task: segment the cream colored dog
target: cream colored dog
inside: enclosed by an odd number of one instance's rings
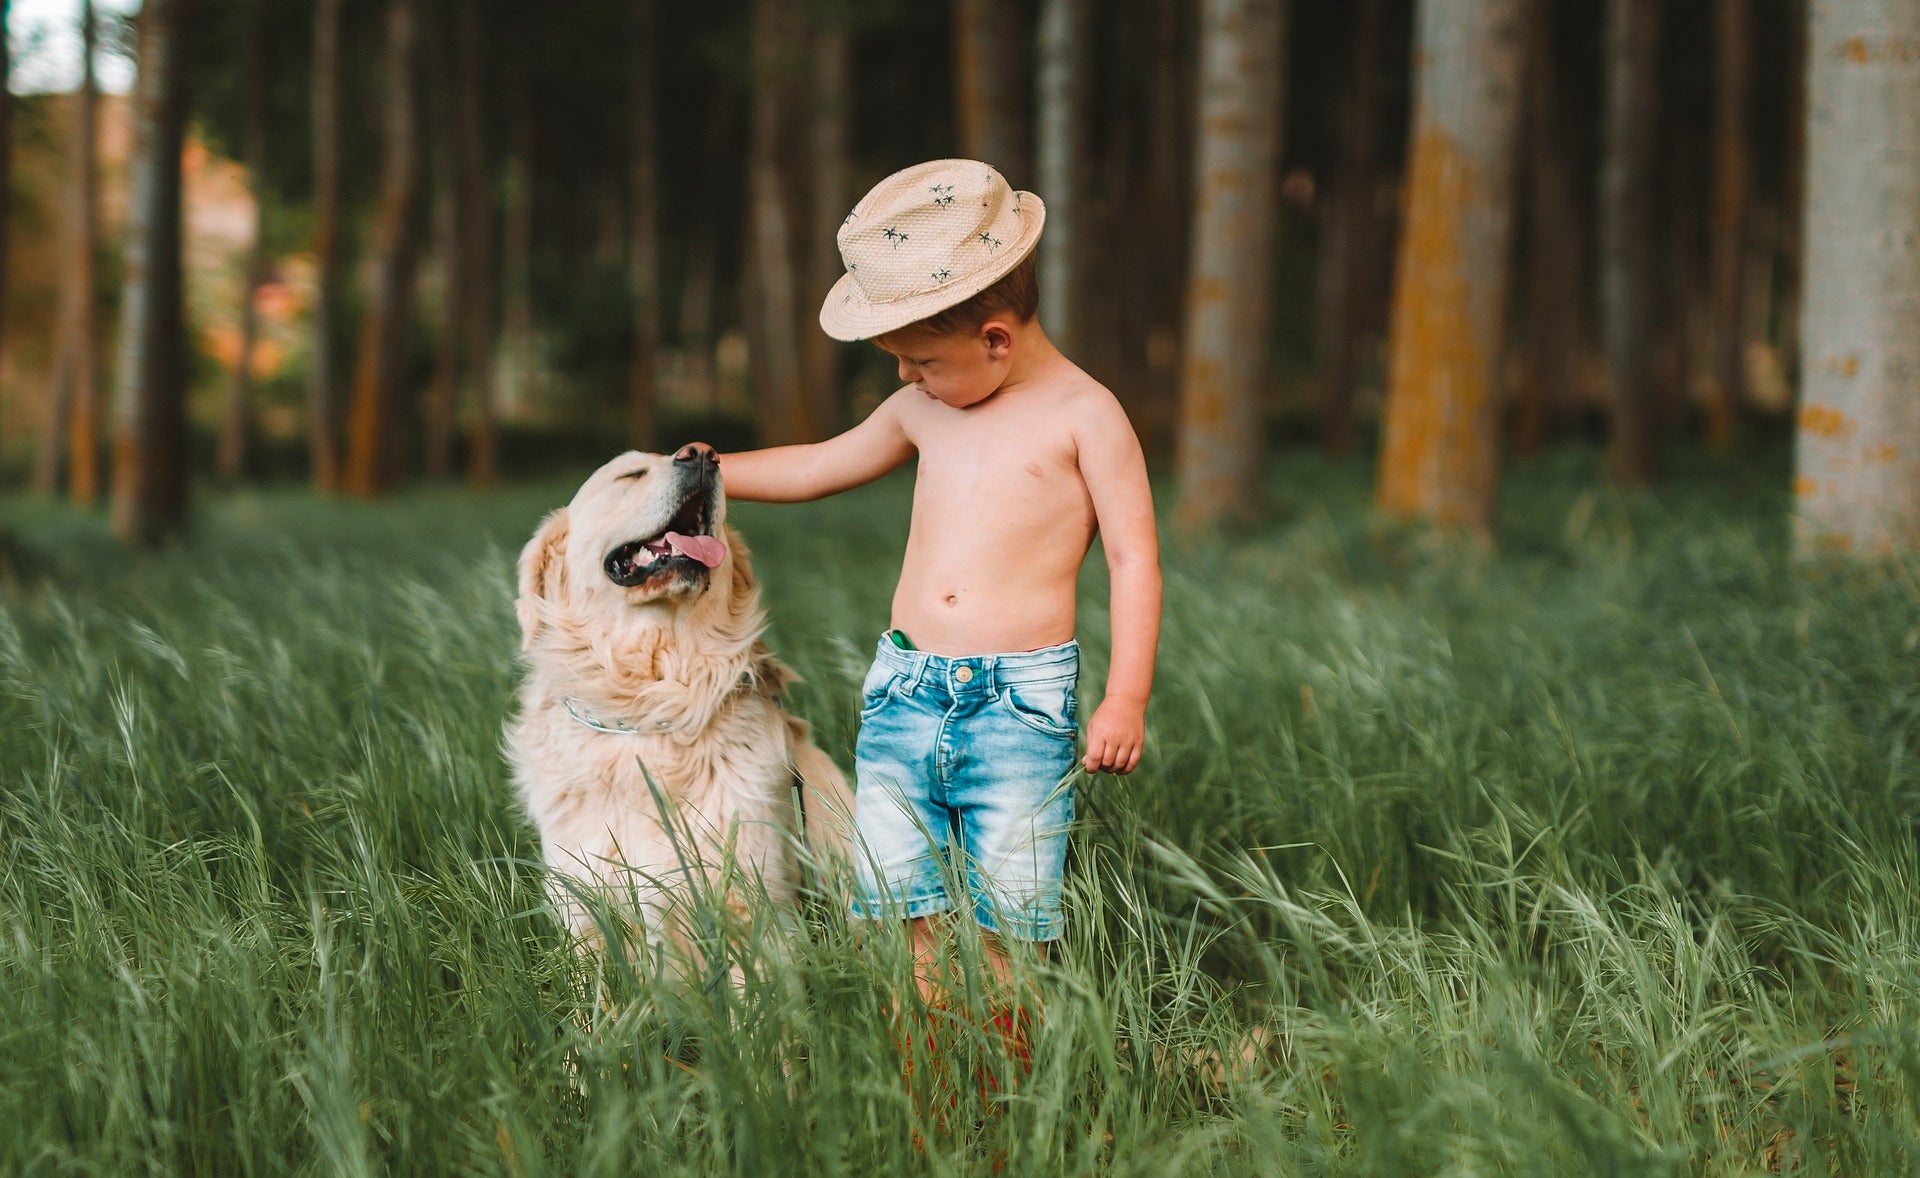
[[[579,891],[595,892],[642,917],[649,942],[684,942],[674,913],[693,891],[691,872],[720,887],[737,912],[757,895],[790,906],[800,881],[799,836],[812,848],[844,854],[852,807],[844,776],[809,737],[809,725],[785,711],[775,697],[792,677],[760,641],[765,622],[745,545],[725,524],[725,499],[713,451],[691,445],[672,457],[626,452],[591,475],[569,504],[548,516],[520,555],[518,612],[527,672],[505,742],[518,790],[541,835],[554,903],[574,932],[590,945],[600,938]],[[740,874],[722,879],[721,865],[734,864]],[[794,785],[799,784],[803,813],[794,811]]]

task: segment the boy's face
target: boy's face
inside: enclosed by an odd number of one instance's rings
[[[955,408],[965,408],[988,399],[1004,383],[1010,364],[1012,332],[1005,318],[995,315],[974,331],[941,335],[907,329],[875,339],[876,346],[896,359],[900,381],[913,385],[929,397]]]

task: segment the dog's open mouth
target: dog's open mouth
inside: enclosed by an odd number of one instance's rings
[[[616,547],[606,556],[603,567],[610,580],[623,587],[637,586],[666,571],[677,561],[685,571],[705,571],[719,566],[727,553],[724,543],[712,535],[712,520],[705,492],[695,491],[686,500],[664,530],[649,538],[629,541]]]

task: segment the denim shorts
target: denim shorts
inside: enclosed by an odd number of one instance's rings
[[[856,749],[856,891],[850,908],[856,917],[912,919],[965,906],[983,928],[1020,941],[1049,941],[1061,936],[1061,879],[1074,804],[1069,774],[1078,753],[1074,695],[1080,656],[1076,642],[1015,654],[949,657],[898,649],[884,635],[863,686],[861,724]]]

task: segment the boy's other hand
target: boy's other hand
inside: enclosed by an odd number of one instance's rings
[[[1138,765],[1144,746],[1144,706],[1108,697],[1097,709],[1087,725],[1086,744],[1083,766],[1089,772],[1129,773]]]

